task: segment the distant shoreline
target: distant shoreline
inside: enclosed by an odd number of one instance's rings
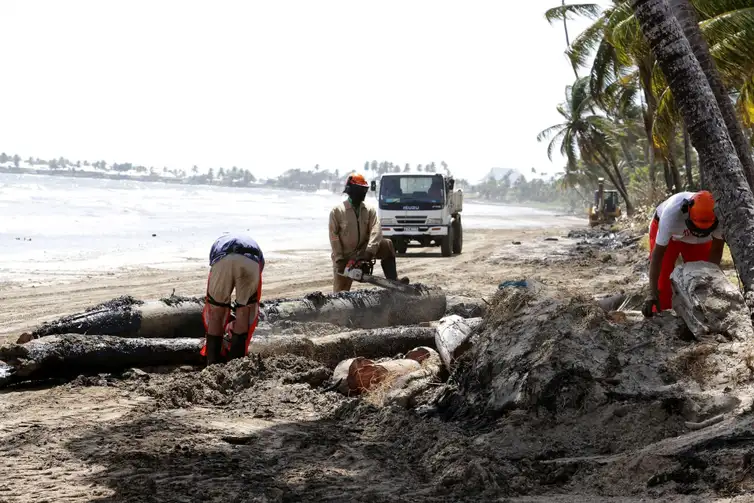
[[[194,177],[168,177],[156,174],[152,175],[133,175],[92,171],[73,168],[67,168],[54,170],[50,169],[40,169],[24,167],[9,167],[0,165],[0,173],[11,174],[22,174],[74,178],[116,180],[126,180],[153,183],[162,183],[178,185],[209,186],[243,188],[262,188],[274,190],[292,190],[289,188],[263,182],[239,183],[220,183],[208,181],[205,174]],[[562,215],[567,216],[578,215],[578,212],[570,212],[558,204],[542,203],[533,201],[523,202],[509,202],[483,199],[464,194],[464,201],[479,204],[497,206],[506,206],[536,209],[556,212],[556,216]],[[299,189],[293,189],[306,193],[316,192]]]
[[[0,173],[11,174],[26,174],[59,177],[96,179],[119,180],[129,180],[143,182],[154,182],[184,185],[200,185],[217,186],[249,188],[258,187],[268,187],[263,183],[240,184],[238,183],[213,183],[203,179],[168,177],[157,175],[131,175],[112,173],[102,173],[91,171],[68,169],[53,170],[49,169],[20,168],[0,166]]]

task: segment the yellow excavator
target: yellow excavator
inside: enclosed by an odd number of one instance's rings
[[[619,201],[619,194],[617,190],[604,190],[604,178],[598,178],[598,188],[595,192],[594,199],[594,203],[589,209],[589,225],[592,227],[607,223],[613,223],[619,217],[621,213]]]

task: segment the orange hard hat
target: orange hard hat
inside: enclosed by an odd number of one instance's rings
[[[365,187],[369,187],[368,183],[363,175],[357,173],[349,176],[346,183],[348,185],[350,184]]]
[[[709,191],[704,190],[698,192],[691,198],[689,206],[689,218],[694,225],[700,229],[709,229],[715,222],[716,218],[714,210],[715,204],[714,198]]]

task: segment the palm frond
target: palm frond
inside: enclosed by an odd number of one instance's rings
[[[572,63],[578,67],[583,67],[587,64],[589,57],[604,37],[604,28],[611,9],[608,9],[604,14],[588,27],[573,40],[570,47],[566,50],[566,54],[570,59]]]
[[[550,137],[554,133],[558,132],[567,127],[567,124],[556,124],[558,125],[551,126],[541,131],[537,136],[537,141],[540,142]]]
[[[675,134],[677,125],[680,121],[680,114],[674,99],[670,88],[666,87],[659,97],[652,129],[652,135],[653,141],[664,153],[668,149],[671,136]]]
[[[740,114],[744,126],[748,128],[754,127],[754,77],[751,77],[739,90],[739,94],[736,101],[736,106]]]
[[[549,9],[545,13],[545,17],[548,22],[553,23],[557,21],[561,21],[565,19],[572,20],[574,16],[585,17],[593,19],[599,15],[601,8],[598,4],[591,3],[589,4],[576,4],[559,6]]]

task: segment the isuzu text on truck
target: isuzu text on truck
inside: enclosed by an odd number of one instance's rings
[[[460,189],[454,191],[454,178],[438,174],[421,174],[395,173],[381,175],[378,189],[376,181],[372,181],[371,190],[377,192],[378,212],[384,237],[391,239],[398,253],[405,253],[410,243],[416,241],[420,247],[440,246],[443,257],[461,253],[463,240],[461,217],[463,194]]]

